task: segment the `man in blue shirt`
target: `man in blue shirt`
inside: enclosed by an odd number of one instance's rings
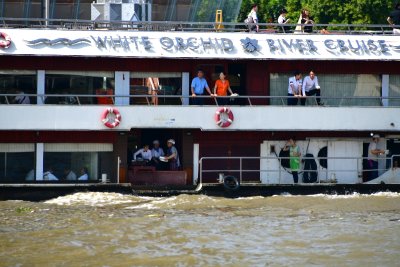
[[[203,105],[204,103],[204,98],[199,98],[195,96],[202,96],[204,93],[204,89],[206,89],[209,95],[213,96],[205,78],[204,77],[204,73],[202,70],[198,70],[197,75],[192,81],[191,86],[192,101],[192,105]]]

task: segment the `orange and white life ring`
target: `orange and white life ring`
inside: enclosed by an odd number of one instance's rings
[[[121,115],[119,111],[117,109],[110,107],[103,112],[101,116],[101,120],[104,125],[109,128],[113,128],[117,127],[120,123],[121,119]]]
[[[226,107],[221,107],[223,108],[219,108],[215,113],[214,119],[215,119],[217,125],[223,128],[229,127],[233,122],[234,118],[233,112],[228,108]]]
[[[0,47],[3,48],[8,48],[11,44],[11,39],[6,33],[2,32],[0,32],[0,37],[3,39],[0,39]]]

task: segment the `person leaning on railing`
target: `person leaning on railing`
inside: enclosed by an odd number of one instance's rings
[[[395,10],[392,11],[387,19],[388,23],[393,27],[393,33],[395,34],[399,34],[400,36],[400,2],[398,2],[395,6]]]

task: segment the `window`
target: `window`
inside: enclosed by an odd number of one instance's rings
[[[374,98],[370,99],[366,98],[351,99],[350,97],[381,97],[381,79],[378,75],[358,74],[324,74],[318,75],[317,73],[319,84],[321,87],[321,96],[325,104],[335,106],[380,106],[381,102],[379,98]],[[293,74],[283,73],[270,73],[270,96],[286,96],[288,91],[288,79],[293,76]],[[286,99],[272,99],[270,104],[279,105],[286,104]],[[306,104],[311,104],[312,99],[308,99]],[[308,75],[304,74],[303,78]]]
[[[110,177],[112,173],[113,161],[112,154],[113,148],[113,144],[87,144],[65,143],[55,143],[53,144],[45,144],[44,149],[44,173],[49,172],[50,171],[57,179],[62,181],[67,180],[68,171],[73,171],[76,175],[76,179],[83,175],[82,170],[86,169],[89,180],[98,180],[101,176],[102,173],[107,173]],[[44,175],[44,179],[46,179],[46,175]]]
[[[0,182],[22,182],[26,180],[30,181],[34,180],[35,165],[34,148],[34,144],[30,143],[9,143],[5,144],[0,144]]]
[[[12,70],[10,71],[0,71],[0,94],[36,94],[37,82],[37,77],[36,72],[32,71],[22,71]],[[0,104],[15,103],[19,102],[18,98],[5,96],[7,97],[1,97]],[[36,103],[36,97],[23,96],[28,98],[29,101],[24,101],[24,103]]]
[[[46,104],[114,104],[114,97],[105,97],[105,95],[113,95],[115,87],[114,74],[113,72],[70,71],[68,72],[62,71],[46,71],[46,77],[45,90],[47,97],[45,101]],[[86,96],[72,97],[75,95],[98,95],[98,97],[84,97]],[[51,94],[57,95],[58,96],[51,96]],[[59,95],[66,95],[65,97]]]
[[[182,74],[173,72],[174,73],[142,72],[131,72],[130,75],[130,95],[150,95],[153,93],[153,97],[134,97],[130,99],[130,104],[156,104],[156,97],[159,105],[181,105],[181,99],[177,97],[175,98],[166,98],[162,96],[178,96],[182,95]],[[155,92],[158,96],[154,96]]]
[[[390,75],[389,78],[389,97],[400,97],[400,75]],[[389,106],[400,106],[400,99],[389,99]]]

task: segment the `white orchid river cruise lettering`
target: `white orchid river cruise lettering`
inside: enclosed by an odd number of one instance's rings
[[[400,39],[391,35],[376,36],[362,35],[351,35],[347,36],[330,34],[313,35],[281,34],[249,34],[174,32],[130,32],[112,31],[108,32],[86,31],[75,31],[68,34],[60,34],[54,31],[32,30],[17,30],[11,29],[6,31],[7,37],[12,38],[13,42],[9,42],[9,49],[0,49],[0,54],[8,54],[23,55],[27,54],[44,55],[106,56],[123,57],[160,57],[183,58],[189,57],[196,58],[217,58],[280,59],[284,57],[291,57],[305,59],[344,59],[353,60],[357,59],[372,60],[384,58],[394,60],[400,60]]]

